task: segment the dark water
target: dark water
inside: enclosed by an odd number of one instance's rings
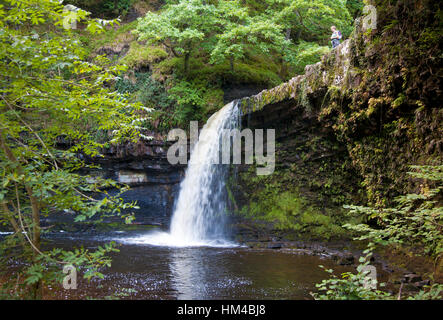
[[[207,247],[179,248],[158,247],[145,245],[121,244],[119,253],[115,254],[111,268],[104,271],[105,279],[88,282],[81,280],[77,290],[63,291],[57,298],[101,298],[121,292],[127,293],[120,298],[141,299],[312,299],[309,293],[315,289],[315,284],[326,278],[328,274],[317,266],[322,265],[333,268],[338,273],[354,269],[338,266],[328,259],[317,256],[304,255],[288,249],[283,250],[238,248],[211,248]],[[92,249],[112,239],[119,241],[121,234],[104,238],[84,238],[76,236],[68,237],[67,236],[52,238],[48,244],[65,247],[82,246]]]

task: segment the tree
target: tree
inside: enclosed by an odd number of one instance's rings
[[[277,23],[283,26],[286,30],[286,38],[290,39],[292,29],[296,32],[296,41],[303,39],[307,41],[329,39],[330,28],[333,24],[346,33],[350,32],[352,18],[346,6],[347,1],[343,0],[265,0],[269,5],[267,12],[270,17]]]
[[[135,126],[140,120],[139,105],[127,103],[124,97],[108,89],[106,84],[111,83],[124,68],[118,66],[106,69],[107,60],[100,56],[95,63],[83,61],[86,54],[70,31],[61,27],[75,20],[85,20],[89,14],[82,10],[72,13],[63,13],[63,7],[58,1],[46,0],[4,0],[0,6],[0,200],[0,224],[8,226],[13,233],[0,241],[0,266],[5,269],[8,259],[20,260],[23,264],[18,274],[17,282],[22,286],[22,297],[42,298],[42,284],[51,281],[61,281],[61,265],[70,264],[86,268],[85,277],[102,276],[99,267],[110,265],[110,259],[105,255],[116,250],[113,245],[108,245],[93,252],[83,249],[68,251],[57,249],[44,251],[41,246],[41,235],[46,231],[41,228],[40,219],[48,214],[66,211],[76,213],[75,221],[81,221],[98,214],[119,214],[123,209],[130,208],[134,204],[125,204],[119,196],[109,197],[104,190],[108,187],[119,187],[113,180],[92,179],[77,173],[78,169],[87,166],[78,155],[99,156],[99,148],[109,144],[127,139],[136,140],[137,134]],[[93,32],[103,32],[106,24],[115,23],[97,19],[88,21],[87,29]],[[100,200],[91,196],[92,192],[105,194]],[[65,148],[57,147],[60,141],[64,142]],[[97,139],[101,134],[105,139]],[[5,284],[4,289],[12,289]]]
[[[261,53],[267,54],[272,50],[281,51],[284,47],[286,43],[280,26],[268,20],[259,17],[255,18],[246,18],[243,23],[239,23],[230,21],[225,24],[226,28],[223,33],[218,35],[218,40],[211,53],[211,63],[220,63],[228,59],[230,62],[230,66],[232,73],[234,70],[234,61],[244,57],[249,48],[257,49]]]
[[[162,12],[158,13],[148,12],[145,17],[139,19],[139,23],[135,31],[140,40],[146,40],[148,44],[161,43],[170,50],[175,57],[184,57],[184,71],[187,76],[189,69],[189,60],[191,55],[198,45],[202,43],[210,33],[216,31],[217,22],[216,13],[216,6],[207,4],[202,0],[183,0],[177,3],[166,5]]]
[[[303,73],[305,66],[316,62],[327,50],[326,44],[329,42],[330,32],[330,27],[335,24],[345,35],[350,33],[352,20],[346,5],[348,1],[324,0],[266,0],[267,7],[265,12],[268,19],[281,26],[285,31],[285,39],[288,41],[292,39],[295,45],[287,45],[283,47],[282,68],[281,74],[286,74],[287,72],[284,62],[285,61],[294,68],[297,74]]]

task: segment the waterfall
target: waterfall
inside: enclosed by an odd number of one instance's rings
[[[221,164],[221,149],[223,130],[239,128],[239,109],[236,102],[231,102],[209,118],[200,133],[199,138],[192,151],[185,177],[180,186],[179,194],[172,218],[170,232],[158,232],[135,239],[126,239],[138,243],[143,243],[155,245],[176,246],[230,246],[235,245],[226,240],[225,226],[227,203],[226,181],[229,171],[229,164]]]
[[[231,102],[211,117],[203,128],[198,141],[192,151],[185,178],[181,185],[178,199],[171,223],[171,236],[186,243],[223,239],[226,214],[226,188],[225,183],[230,165],[217,164],[222,161],[220,155],[223,129],[235,129],[238,125],[238,109],[236,103]]]

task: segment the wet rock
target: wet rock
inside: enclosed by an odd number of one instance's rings
[[[269,249],[279,249],[283,248],[283,244],[281,243],[269,243],[267,247]]]
[[[164,154],[165,152],[165,150],[164,149],[160,147],[156,147],[155,149],[155,153],[158,154]]]
[[[145,168],[142,162],[137,161],[133,161],[128,164],[128,168],[130,169],[137,170],[143,170]]]
[[[260,242],[248,242],[244,244],[250,248],[255,249],[264,248],[264,244]]]
[[[349,254],[350,255],[346,255],[341,258],[338,262],[340,265],[350,265],[354,264],[355,260],[355,257],[353,255]]]
[[[412,273],[404,275],[403,280],[402,282],[407,283],[414,283],[421,282],[423,280],[419,275]]]
[[[352,254],[348,253],[343,253],[345,254],[333,254],[331,258],[338,264],[341,265],[353,265],[355,262],[355,258]]]
[[[258,237],[257,241],[262,242],[270,242],[273,240],[268,236],[261,236],[263,237]]]
[[[147,177],[145,173],[132,172],[128,171],[120,171],[118,174],[118,182],[125,184],[129,184],[130,185],[144,183],[148,181]]]

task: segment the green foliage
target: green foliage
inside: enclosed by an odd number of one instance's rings
[[[148,13],[140,22],[135,32],[141,40],[146,40],[150,43],[161,43],[170,49],[174,56],[185,56],[184,63],[185,75],[189,74],[188,64],[190,55],[197,48],[210,53],[210,62],[219,64],[229,60],[230,68],[234,72],[234,61],[245,58],[246,52],[252,50],[259,54],[269,54],[276,51],[281,56],[286,56],[285,48],[299,53],[281,31],[285,28],[289,30],[297,26],[296,34],[308,34],[303,38],[297,37],[297,41],[305,39],[310,41],[315,40],[323,43],[328,42],[331,25],[335,24],[342,29],[344,33],[349,34],[351,30],[351,18],[346,6],[346,1],[333,1],[327,0],[305,1],[269,0],[261,11],[257,12],[244,7],[239,1],[216,1],[210,4],[206,4],[199,0],[183,0],[167,4],[160,14]],[[311,52],[307,55],[318,57],[320,53],[317,48],[317,52]],[[299,68],[301,62],[291,60],[299,64],[294,67]]]
[[[139,19],[139,23],[134,33],[138,36],[139,40],[145,40],[150,44],[162,44],[168,48],[176,57],[181,56],[185,56],[184,65],[185,72],[187,75],[189,58],[191,54],[210,32],[213,32],[215,25],[215,17],[216,8],[212,5],[207,5],[201,0],[184,0],[174,4],[168,4],[160,14],[148,12],[145,17]]]
[[[126,14],[130,8],[130,7],[134,1],[135,0],[108,0],[103,3],[101,8],[105,9],[106,12],[109,12],[115,15],[126,15]]]
[[[210,53],[210,63],[222,63],[227,59],[231,64],[230,68],[233,72],[234,59],[244,58],[247,50],[254,48],[267,55],[272,50],[278,50],[283,47],[285,40],[281,32],[281,27],[265,18],[249,17],[248,12],[238,1],[217,1],[216,5],[207,4],[199,0],[183,0],[167,4],[161,13],[148,13],[144,18],[140,19],[135,34],[142,40],[146,40],[151,44],[161,43],[169,49],[175,57],[183,57],[184,73],[187,77],[189,70],[189,60],[192,54],[197,48],[204,52]]]
[[[166,109],[171,105],[171,99],[163,85],[152,78],[151,73],[136,72],[134,75],[128,74],[121,77],[117,80],[115,86],[118,92],[124,94],[132,94],[132,96],[137,101],[141,103],[147,108]]]
[[[414,295],[412,295],[407,297],[406,300],[440,300],[440,302],[443,298],[443,285],[439,284],[434,284],[431,286],[425,286],[427,287],[423,290],[419,290],[421,291]]]
[[[100,156],[99,149],[112,143],[137,139],[138,135],[136,128],[145,112],[139,104],[129,104],[125,97],[117,92],[109,90],[106,84],[114,82],[116,78],[125,68],[118,66],[106,68],[110,61],[100,56],[93,62],[84,60],[86,53],[69,31],[61,28],[67,15],[62,13],[63,6],[57,2],[48,0],[38,1],[33,0],[13,1],[8,0],[4,9],[0,7],[0,122],[0,222],[15,233],[2,239],[0,246],[1,268],[11,258],[18,260],[24,265],[18,274],[24,277],[24,285],[32,298],[40,298],[43,282],[57,280],[56,276],[46,272],[51,265],[58,264],[58,269],[54,273],[61,274],[61,264],[71,263],[88,268],[87,277],[98,275],[95,267],[110,265],[104,254],[114,251],[111,247],[99,248],[94,253],[87,250],[69,251],[56,249],[52,252],[44,252],[41,248],[41,234],[45,232],[40,226],[40,217],[64,211],[76,214],[76,221],[81,221],[99,214],[119,214],[125,209],[136,208],[134,204],[125,204],[119,194],[110,197],[105,190],[111,186],[126,191],[125,187],[118,186],[115,181],[83,176],[77,173],[78,169],[86,167],[79,154],[89,157]],[[106,25],[115,23],[101,20],[87,20],[89,32],[102,32]],[[79,10],[68,19],[84,20],[89,13]],[[105,141],[98,141],[97,136],[104,133]],[[102,198],[93,198],[92,194],[103,194]],[[66,147],[61,149],[58,143],[64,143]]]
[[[146,108],[153,109],[150,118],[142,124],[144,128],[165,132],[171,128],[179,126],[182,127],[187,127],[192,120],[201,121],[205,121],[208,115],[218,110],[223,104],[223,91],[219,88],[206,85],[206,81],[203,81],[201,77],[192,82],[176,80],[171,79],[166,85],[154,79],[154,76],[148,72],[136,72],[133,74],[126,74],[118,79],[115,86],[121,94],[129,94],[132,100],[142,103]]]
[[[285,56],[285,60],[290,63],[294,70],[296,74],[303,74],[306,66],[314,64],[319,61],[321,57],[329,51],[329,48],[326,46],[321,46],[314,42],[309,42],[302,41],[293,49],[288,49]]]
[[[362,13],[362,12],[364,5],[364,1],[360,0],[347,0],[346,2],[346,6],[349,12],[353,19],[355,19],[359,17]]]
[[[207,86],[219,87],[226,84],[237,85],[245,84],[246,83],[272,87],[280,84],[282,80],[278,73],[278,66],[272,60],[268,59],[259,60],[257,56],[254,56],[247,59],[247,63],[243,62],[236,62],[235,67],[235,72],[231,72],[231,67],[228,61],[214,65],[209,65],[205,63],[200,59],[191,59],[190,62],[191,69],[189,73],[189,79],[195,79],[196,84],[205,82]],[[178,76],[182,75],[179,70],[181,69],[176,67],[175,72]]]
[[[203,102],[204,88],[200,88],[195,86],[190,83],[185,81],[182,81],[177,83],[168,91],[172,99],[176,101],[177,105],[173,117],[177,121],[177,125],[187,127],[190,121],[196,121],[201,120],[202,114],[201,115]]]
[[[362,267],[368,265],[370,256],[375,248],[375,244],[405,246],[414,247],[416,253],[419,248],[425,254],[434,258],[436,266],[443,255],[443,212],[441,204],[441,193],[443,189],[443,166],[413,166],[414,171],[408,173],[415,178],[424,180],[421,192],[417,194],[410,194],[396,198],[398,206],[394,208],[375,209],[367,207],[355,206],[347,206],[353,213],[364,213],[371,219],[377,220],[377,228],[364,224],[355,225],[349,224],[344,226],[363,235],[356,240],[370,240],[368,248],[365,252],[366,256],[361,258],[357,274],[345,273],[342,280],[332,275],[332,270],[327,270],[333,277],[326,280],[316,286],[323,292],[314,294],[315,299],[396,299],[392,294],[363,287],[365,276],[362,272]],[[443,296],[443,284],[434,284],[414,295],[408,296],[407,300],[441,300]]]
[[[377,286],[384,287],[386,283],[380,283],[368,276],[368,271],[364,271],[366,266],[370,265],[370,259],[376,246],[372,243],[369,243],[368,248],[362,253],[365,255],[359,258],[359,264],[357,267],[357,275],[350,272],[342,273],[341,278],[337,277],[332,269],[324,269],[331,276],[329,278],[316,285],[318,292],[310,294],[317,300],[398,300],[402,299],[411,300],[441,300],[443,297],[443,285],[439,284],[434,284],[431,286],[427,286],[422,290],[415,294],[410,294],[406,297],[399,295],[395,296],[391,293],[376,289]]]
[[[380,227],[376,229],[365,224],[355,225],[344,225],[350,229],[362,233],[360,240],[368,240],[385,245],[390,244],[413,246],[417,249],[421,248],[425,254],[432,256],[437,261],[443,257],[443,208],[439,199],[441,196],[443,188],[443,166],[413,166],[417,171],[408,173],[414,177],[425,180],[420,193],[401,196],[396,199],[398,205],[393,208],[388,208],[376,209],[368,207],[354,206],[347,206],[352,212],[363,213],[370,219],[375,219]],[[430,187],[433,183],[436,186]]]
[[[87,51],[87,56],[94,56],[95,52],[101,48],[105,46],[113,47],[118,44],[125,43],[132,44],[134,36],[130,32],[134,30],[137,24],[137,21],[132,21],[134,22],[119,25],[118,28],[107,28],[105,32],[98,34],[92,34],[84,30],[77,30],[75,35],[77,35],[83,46]]]
[[[263,17],[248,17],[247,12],[235,1],[229,1],[228,8],[225,1],[221,1],[219,8],[224,27],[221,33],[217,35],[217,41],[211,52],[211,63],[221,63],[228,59],[231,65],[231,71],[234,71],[234,60],[244,58],[247,50],[252,47],[257,49],[261,54],[268,54],[272,51],[280,51],[289,44],[285,39],[281,31],[282,27]],[[237,6],[232,8],[235,3]]]
[[[350,272],[343,273],[340,278],[333,274],[333,269],[325,269],[331,278],[327,279],[316,285],[319,292],[317,293],[311,293],[316,300],[372,300],[391,299],[393,298],[391,294],[378,290],[372,289],[374,285],[377,286],[377,282],[367,276],[368,272],[364,271],[364,267],[370,265],[370,258],[372,255],[373,246],[371,246],[363,253],[367,254],[359,259],[360,264],[357,268],[357,275]],[[381,282],[380,286],[384,286],[385,284]]]
[[[295,73],[302,73],[306,65],[317,62],[328,49],[320,44],[328,43],[331,23],[343,28],[342,31],[348,33],[352,23],[344,1],[329,1],[325,0],[311,1],[270,1],[259,4],[251,1],[223,0],[207,2],[200,0],[179,0],[166,2],[159,12],[148,12],[145,17],[138,19],[138,24],[133,32],[143,44],[132,44],[129,53],[120,61],[135,68],[148,64],[153,72],[153,78],[162,82],[174,91],[174,86],[178,85],[177,91],[191,90],[192,102],[183,103],[182,94],[175,95],[181,101],[172,115],[179,117],[170,123],[180,124],[189,119],[204,119],[208,112],[216,111],[221,105],[221,98],[209,99],[208,92],[218,92],[226,84],[231,85],[248,83],[269,86],[277,86],[283,80]],[[162,45],[172,57],[166,57],[163,52],[159,55],[150,53],[153,49],[149,45]],[[297,37],[294,44],[283,29],[290,28]],[[186,88],[180,84],[183,80],[196,87]],[[197,101],[204,104],[196,107]]]
[[[265,0],[269,6],[267,12],[268,16],[285,28],[293,29],[294,33],[300,35],[300,39],[304,39],[308,40],[313,38],[318,41],[329,39],[330,32],[330,28],[333,24],[344,33],[342,34],[349,35],[352,29],[352,19],[346,6],[348,1],[340,0],[299,0],[295,1],[291,0]]]

